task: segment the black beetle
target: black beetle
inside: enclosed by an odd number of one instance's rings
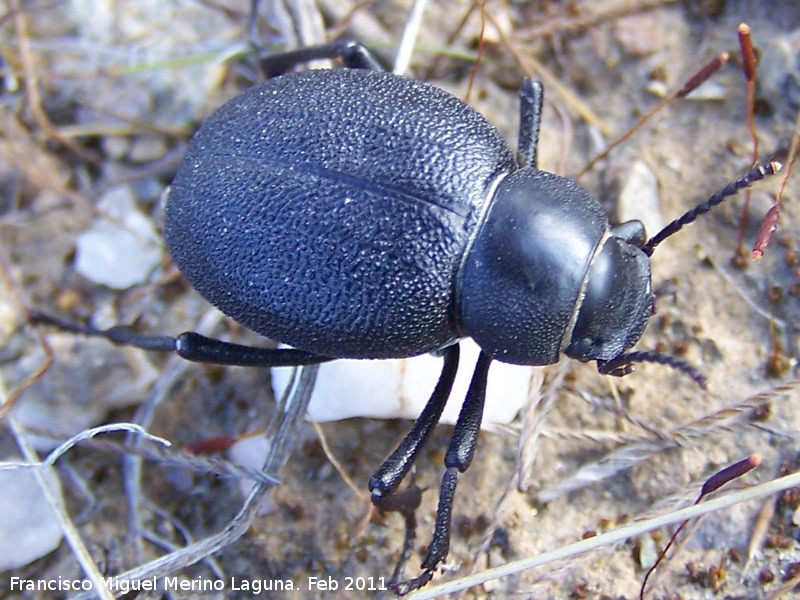
[[[620,376],[632,372],[635,361],[663,362],[686,373],[703,386],[703,377],[683,361],[651,352],[625,352],[638,342],[653,311],[649,257],[659,243],[731,195],[779,169],[775,160],[755,168],[647,240],[642,224],[635,220],[612,228],[597,201],[570,180],[537,169],[536,152],[542,103],[542,85],[526,80],[522,86],[519,148],[516,157],[495,127],[461,100],[428,84],[386,73],[360,43],[338,42],[266,58],[264,69],[277,75],[300,63],[319,58],[342,58],[347,69],[309,71],[278,76],[222,105],[198,130],[174,179],[166,206],[165,238],[175,263],[196,290],[236,321],[258,333],[297,348],[282,350],[250,348],[186,333],[178,337],[138,335],[125,327],[102,331],[86,327],[80,331],[152,350],[173,351],[190,360],[248,366],[283,366],[319,363],[340,358],[377,359],[409,357],[432,351],[444,355],[443,371],[433,394],[408,435],[370,480],[373,501],[379,506],[408,511],[398,487],[445,407],[458,367],[458,339],[472,337],[482,350],[447,452],[433,539],[418,578],[391,584],[401,594],[426,584],[448,553],[456,476],[471,464],[481,420],[488,370],[493,359],[522,366],[556,363],[561,352],[581,361],[596,360],[600,372]]]

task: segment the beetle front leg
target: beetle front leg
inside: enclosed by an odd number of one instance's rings
[[[392,581],[392,588],[398,595],[404,595],[427,584],[433,576],[436,569],[446,558],[449,552],[451,533],[453,503],[456,489],[458,474],[467,471],[474,456],[483,415],[486,391],[488,372],[492,359],[489,355],[481,352],[463,405],[454,429],[445,458],[446,471],[442,480],[433,537],[421,566],[423,573],[413,579],[397,583]]]

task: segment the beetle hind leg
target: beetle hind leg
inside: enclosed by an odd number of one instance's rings
[[[38,310],[29,310],[29,318],[31,322],[52,325],[62,330],[92,337],[101,337],[117,345],[131,346],[153,352],[174,352],[186,360],[193,362],[232,366],[261,367],[265,368],[308,365],[324,363],[335,359],[305,351],[287,348],[283,349],[261,348],[242,345],[206,337],[194,332],[185,332],[176,337],[165,335],[150,335],[137,333],[132,327],[123,325],[102,329],[69,320]]]
[[[331,59],[341,59],[345,67],[349,68],[379,71],[384,70],[378,60],[368,48],[359,42],[348,40],[338,40],[331,43],[303,48],[282,53],[270,54],[260,57],[259,61],[263,72],[268,77],[273,77],[287,72],[296,66],[316,60]]]

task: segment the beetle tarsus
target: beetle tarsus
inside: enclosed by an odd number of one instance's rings
[[[392,584],[389,586],[396,595],[400,596],[404,596],[413,591],[422,587],[428,584],[434,575],[434,570],[428,570],[421,573],[418,577],[408,580]]]
[[[400,492],[396,492],[380,498],[373,497],[373,504],[380,510],[386,512],[398,512],[404,517],[405,527],[405,533],[403,549],[389,582],[389,587],[393,589],[395,585],[402,583],[405,567],[413,552],[417,526],[416,511],[421,503],[423,489],[412,480],[409,486]]]
[[[137,333],[130,325],[119,325],[106,329],[100,329],[88,324],[72,321],[56,315],[37,309],[28,309],[28,318],[31,323],[52,325],[62,330],[91,337],[101,337],[117,345],[127,345],[150,351],[163,352],[175,352],[177,348],[177,340],[174,336],[162,335],[149,335]]]

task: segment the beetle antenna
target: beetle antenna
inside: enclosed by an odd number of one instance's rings
[[[773,157],[765,163],[757,165],[744,175],[713,194],[705,201],[670,223],[643,245],[642,249],[648,256],[652,255],[656,247],[667,238],[676,233],[685,226],[693,222],[700,216],[706,213],[742,189],[746,188],[761,180],[778,172],[783,167],[783,162],[776,157]]]
[[[603,374],[621,377],[631,373],[635,368],[633,363],[651,362],[666,365],[687,375],[703,389],[707,389],[707,378],[695,368],[689,364],[675,357],[650,351],[636,351],[624,354],[610,360],[597,360],[598,371]]]

